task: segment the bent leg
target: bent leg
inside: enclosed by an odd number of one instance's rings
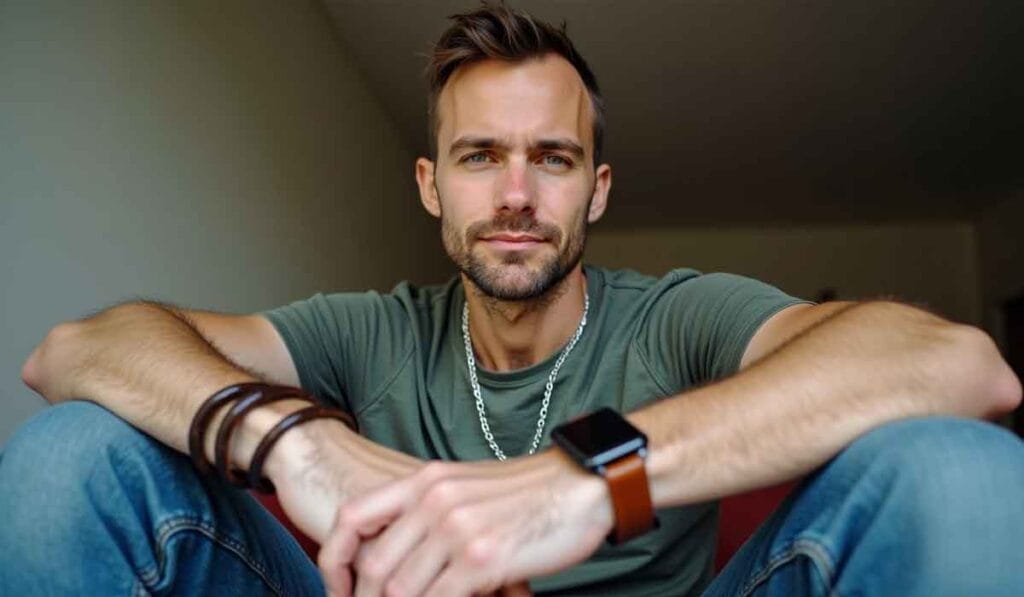
[[[1002,428],[978,421],[946,418],[922,418],[890,423],[862,436],[806,481],[743,547],[705,593],[711,595],[888,594],[911,595],[1019,595],[1024,583],[1024,552],[1019,546],[1024,533],[1024,442]]]
[[[0,456],[0,587],[13,594],[235,594],[321,595],[325,592],[318,571],[291,536],[251,496],[216,479],[200,478],[187,457],[155,441],[96,404],[76,401],[48,408],[21,427]]]

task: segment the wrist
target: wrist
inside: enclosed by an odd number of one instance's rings
[[[565,484],[556,489],[555,494],[573,496],[576,507],[589,515],[593,527],[600,531],[602,537],[606,536],[615,528],[615,518],[612,500],[608,484],[603,478],[584,469],[560,448],[555,447],[542,453],[541,456],[549,459],[550,463],[557,471],[555,478]]]
[[[295,398],[277,401],[254,408],[246,414],[230,438],[230,468],[248,470],[253,455],[259,443],[277,422],[286,416],[310,404],[308,400]],[[212,431],[220,428],[229,408],[224,406],[212,419],[208,429]],[[208,432],[205,437],[205,451],[212,463],[216,433]]]
[[[553,430],[551,436],[553,443],[583,470],[602,479],[605,483],[611,505],[614,529],[607,539],[613,544],[624,542],[658,527],[658,522],[654,512],[646,470],[647,436],[614,410],[604,407],[560,425]]]
[[[278,488],[297,473],[306,470],[320,460],[327,441],[331,442],[333,448],[339,448],[344,451],[351,446],[353,440],[358,441],[359,435],[342,422],[336,419],[323,418],[305,422],[287,430],[273,446],[270,450],[263,468],[264,475]],[[290,413],[283,413],[270,424],[274,424]],[[264,430],[256,442],[267,434]],[[307,402],[298,407],[308,406]],[[294,408],[290,411],[299,410]]]

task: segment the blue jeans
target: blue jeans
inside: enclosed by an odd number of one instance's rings
[[[76,594],[234,594],[323,595],[324,589],[316,568],[281,526],[245,492],[197,475],[186,457],[165,447],[93,403],[73,402],[44,410],[21,428],[0,457],[0,593],[23,595]],[[860,438],[810,478],[748,542],[706,591],[711,595],[1024,595],[1024,443],[1007,431],[981,422],[931,417],[888,424]]]

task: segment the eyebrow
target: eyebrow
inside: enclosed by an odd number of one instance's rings
[[[450,156],[464,149],[508,149],[508,144],[491,137],[464,136],[459,138],[452,143],[449,150]],[[565,138],[544,139],[537,142],[531,149],[536,149],[548,151],[566,151],[578,159],[582,159],[585,154],[583,147],[571,139]]]
[[[584,150],[581,145],[569,139],[561,139],[541,140],[536,145],[538,149],[551,151],[551,150],[568,152],[578,159],[584,158]]]

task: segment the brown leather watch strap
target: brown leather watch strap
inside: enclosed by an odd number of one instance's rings
[[[656,526],[656,522],[643,458],[638,453],[633,453],[606,466],[604,472],[609,488],[615,516],[616,526],[609,538],[613,543],[621,543],[648,531]]]

